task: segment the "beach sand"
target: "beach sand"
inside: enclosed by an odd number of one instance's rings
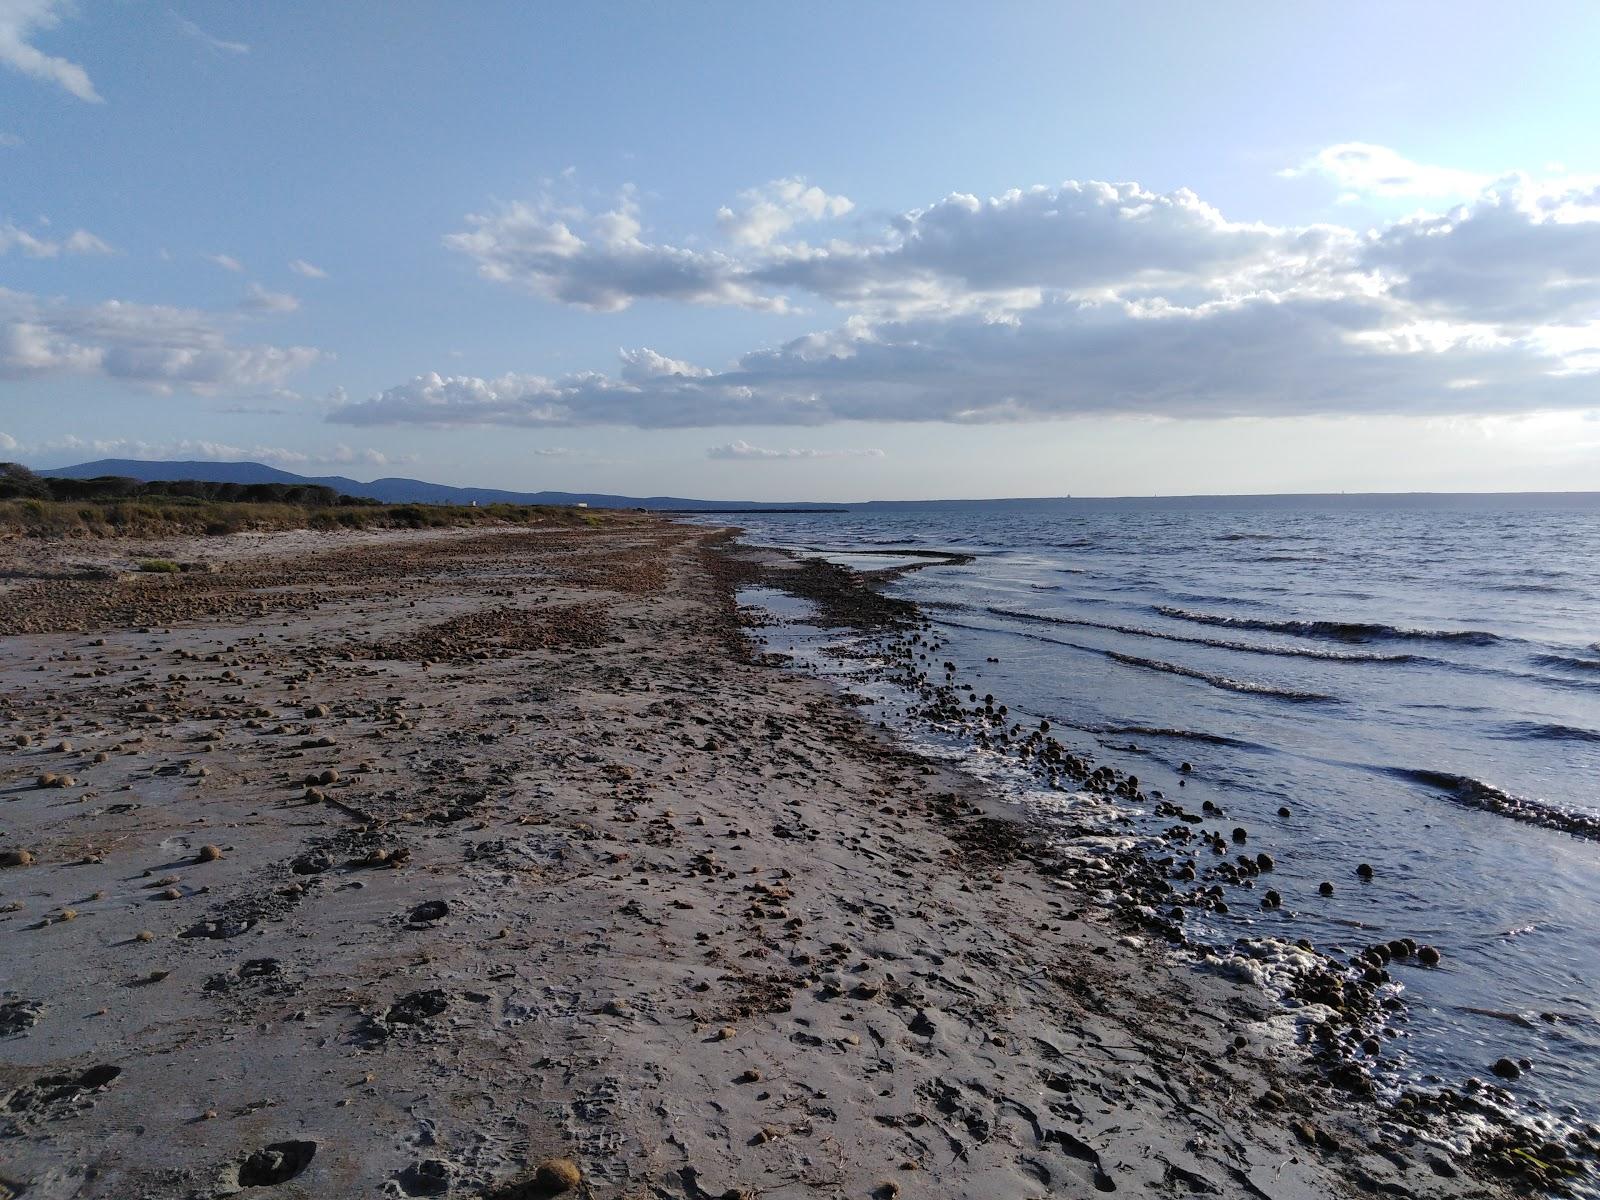
[[[570,1194],[603,1197],[967,1197],[1468,1195],[1505,1195],[1366,1107],[1307,1082],[1261,1032],[1270,1004],[1251,985],[1188,969],[1055,873],[1001,799],[872,729],[833,688],[754,654],[734,602],[734,582],[796,569],[780,556],[742,551],[718,532],[619,514],[576,529],[238,537],[151,545],[10,543],[0,595],[0,854],[0,1040],[0,1198],[523,1196],[556,1194],[569,1164],[582,1174]],[[125,573],[142,556],[208,565],[170,576]]]

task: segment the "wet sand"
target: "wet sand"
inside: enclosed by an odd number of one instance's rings
[[[263,536],[157,547],[6,545],[0,598],[0,924],[0,1198],[531,1196],[570,1193],[600,1197],[937,1197],[1474,1195],[1508,1195],[1410,1130],[1306,1080],[1262,1033],[1268,1004],[1252,986],[1186,970],[1050,864],[1003,804],[968,779],[892,744],[825,684],[759,659],[743,634],[733,586],[801,570],[703,529],[614,515],[588,529]],[[839,621],[903,620],[897,605],[868,594],[823,597]],[[123,575],[117,563],[149,556],[211,565],[175,576]]]

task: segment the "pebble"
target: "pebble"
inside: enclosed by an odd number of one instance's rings
[[[1521,1076],[1522,1070],[1517,1063],[1508,1058],[1502,1057],[1495,1062],[1491,1068],[1495,1075],[1508,1080],[1515,1080]]]

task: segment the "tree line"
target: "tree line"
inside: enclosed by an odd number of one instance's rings
[[[0,499],[32,499],[56,501],[95,502],[135,500],[149,498],[172,498],[221,502],[286,504],[312,508],[378,505],[376,500],[349,496],[325,485],[276,483],[231,483],[193,480],[143,481],[121,476],[104,476],[87,479],[42,477],[22,464],[0,462]]]

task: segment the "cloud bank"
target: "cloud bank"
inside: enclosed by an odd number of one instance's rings
[[[1480,189],[1470,202],[1361,231],[1336,225],[1280,226],[1232,220],[1188,190],[1156,194],[1134,184],[1087,181],[1012,191],[987,199],[957,194],[889,218],[877,231],[813,243],[788,237],[800,223],[844,214],[848,202],[792,179],[754,191],[717,215],[728,245],[710,248],[646,238],[632,196],[597,216],[544,201],[473,219],[446,243],[476,262],[483,277],[556,301],[612,312],[646,299],[783,311],[805,296],[838,307],[838,324],[711,368],[648,349],[626,351],[614,373],[472,375],[427,373],[332,411],[330,420],[356,425],[693,427],[730,424],[817,425],[837,421],[999,422],[1116,414],[1180,417],[1497,413],[1600,406],[1600,184],[1575,179],[1482,178],[1417,166],[1381,148],[1345,144],[1312,160],[1338,183],[1413,193],[1470,186]]]
[[[323,352],[306,346],[234,345],[218,318],[196,310],[113,300],[91,305],[73,305],[0,288],[0,380],[66,375],[96,376],[164,389],[183,388],[198,392],[270,387],[325,357]]]
[[[403,465],[417,461],[414,455],[395,456],[370,447],[355,448],[342,444],[324,450],[302,451],[262,444],[244,445],[201,439],[185,439],[161,442],[124,438],[87,438],[70,435],[30,445],[0,431],[0,452],[56,456],[72,454],[154,461],[257,461],[287,469],[298,469],[313,465],[361,465],[379,467]]]

